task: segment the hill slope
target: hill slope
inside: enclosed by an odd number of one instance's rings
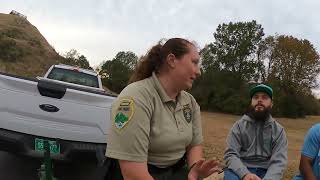
[[[41,75],[43,75],[52,64],[57,64],[63,62],[64,58],[58,54],[41,34],[37,28],[31,24],[28,20],[18,16],[17,15],[5,14],[0,13],[0,71],[29,77],[35,77]]]

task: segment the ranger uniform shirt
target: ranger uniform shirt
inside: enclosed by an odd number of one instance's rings
[[[186,151],[187,147],[201,144],[203,140],[202,133],[200,113],[200,108],[193,97],[188,93],[184,91],[180,92],[175,102],[167,95],[154,72],[151,77],[145,79],[128,85],[120,94],[112,106],[111,119],[112,125],[107,138],[107,145],[106,156],[116,159],[138,162],[144,162],[161,167],[166,167],[174,164],[181,159]]]

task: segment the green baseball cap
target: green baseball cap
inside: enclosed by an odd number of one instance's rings
[[[266,93],[272,100],[273,92],[273,91],[271,87],[264,84],[260,84],[256,86],[254,86],[254,87],[250,89],[250,97],[252,98],[255,93],[259,92],[263,92]]]

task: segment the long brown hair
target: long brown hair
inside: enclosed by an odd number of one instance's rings
[[[161,41],[160,41],[148,51],[146,55],[142,57],[142,58],[137,65],[134,72],[130,78],[129,83],[129,84],[150,77],[154,71],[158,71],[163,64],[164,64],[166,59],[169,54],[173,54],[176,58],[180,58],[181,57],[189,52],[189,45],[193,45],[194,44],[185,39],[179,38],[172,38],[168,40],[162,45]]]

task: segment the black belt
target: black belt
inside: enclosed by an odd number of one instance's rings
[[[159,174],[167,172],[171,170],[174,172],[182,168],[186,165],[186,159],[185,154],[178,162],[173,165],[169,166],[170,167],[160,168],[154,165],[148,164],[148,170],[150,174]]]

